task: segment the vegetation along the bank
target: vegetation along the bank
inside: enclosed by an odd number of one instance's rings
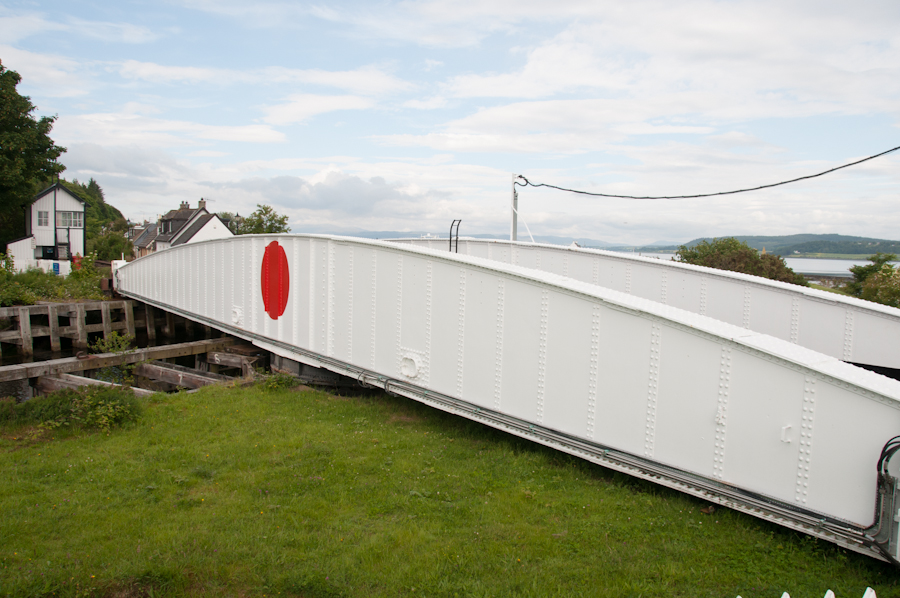
[[[0,513],[0,596],[315,596],[611,596],[772,597],[789,590],[791,596],[820,598],[829,587],[840,596],[861,596],[868,584],[882,597],[900,593],[896,569],[877,561],[726,509],[711,510],[706,502],[625,476],[405,399],[378,393],[343,397],[301,388],[287,388],[283,378],[273,377],[254,387],[208,387],[198,392],[151,396],[107,426],[67,408],[58,398],[35,399],[25,415],[4,405],[0,426]]]
[[[36,269],[31,269],[16,274],[12,258],[0,253],[0,307],[15,305],[30,305],[43,301],[102,300],[106,297],[101,289],[101,279],[109,274],[107,268],[105,273],[95,268],[95,254],[89,254],[82,259],[79,269],[73,269],[69,275],[64,277]]]

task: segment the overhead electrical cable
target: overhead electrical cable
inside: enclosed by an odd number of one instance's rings
[[[702,194],[662,196],[641,196],[623,195],[600,193],[571,189],[544,183],[533,183],[523,176],[518,174],[517,178],[525,182],[516,181],[515,185],[521,186],[546,187],[568,192],[585,195],[612,198],[653,200],[664,199],[669,199],[673,200],[680,199],[700,198],[743,193],[775,187],[818,177],[880,157],[895,151],[900,150],[899,146],[877,154],[815,174],[770,184],[749,188],[720,192]]]

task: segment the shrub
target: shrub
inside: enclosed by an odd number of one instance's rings
[[[850,271],[853,276],[853,280],[844,286],[844,290],[849,294],[858,297],[863,297],[863,289],[868,279],[882,272],[884,268],[893,269],[889,262],[896,260],[898,256],[895,254],[878,252],[868,258],[869,264],[850,267]],[[873,295],[871,289],[868,294]]]
[[[8,401],[0,403],[0,421],[12,424],[36,424],[48,429],[67,427],[86,429],[97,429],[108,432],[112,427],[131,421],[137,420],[141,413],[141,407],[130,390],[113,387],[90,386],[81,389],[60,391],[19,403]]]
[[[781,257],[773,254],[760,254],[745,242],[741,242],[732,237],[703,241],[692,247],[681,245],[676,253],[679,262],[744,273],[799,285],[808,286],[806,279],[789,268]]]
[[[879,303],[893,307],[900,308],[900,269],[895,269],[889,264],[884,264],[880,271],[867,277],[861,287],[860,298]]]

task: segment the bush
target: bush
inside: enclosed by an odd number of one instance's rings
[[[900,309],[900,269],[895,269],[889,264],[884,264],[881,270],[874,274],[867,277],[862,285],[860,296],[863,299],[879,303]]]
[[[87,429],[97,429],[108,432],[112,427],[138,419],[141,413],[141,407],[130,390],[113,387],[90,386],[81,389],[60,391],[19,403],[8,401],[0,403],[0,422],[11,424],[36,424],[49,429],[64,427]]]
[[[11,257],[0,254],[0,306],[23,305],[31,305],[40,300],[51,301],[86,300],[103,300],[104,295],[100,288],[100,282],[103,276],[94,265],[96,254],[89,254],[83,258],[81,270],[72,270],[68,276],[62,277],[34,268],[15,274]]]
[[[844,291],[853,296],[867,298],[863,296],[863,289],[869,278],[881,273],[886,267],[892,271],[893,269],[889,262],[897,260],[896,254],[878,252],[868,258],[870,264],[850,267],[850,271],[853,276],[853,280],[844,286]],[[869,295],[874,297],[875,293],[870,288]]]
[[[741,242],[732,237],[702,241],[693,247],[680,246],[676,254],[679,262],[744,273],[803,286],[808,286],[806,279],[789,268],[781,257],[773,254],[760,254],[745,242]]]

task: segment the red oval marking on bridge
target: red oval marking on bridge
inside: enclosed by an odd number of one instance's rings
[[[290,281],[287,257],[284,250],[277,241],[273,241],[267,246],[263,257],[261,269],[261,289],[265,310],[272,319],[277,319],[284,313],[287,303],[289,292]]]

